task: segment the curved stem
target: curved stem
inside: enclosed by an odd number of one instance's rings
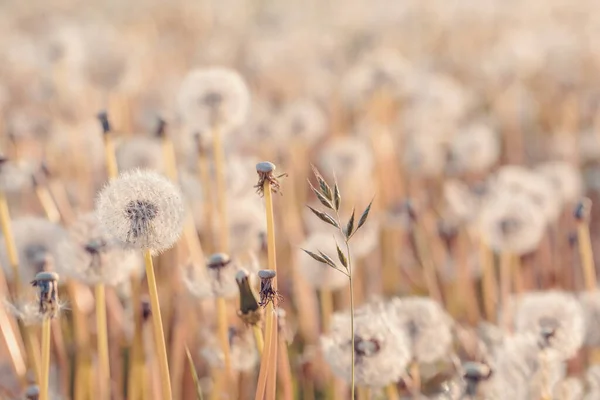
[[[164,333],[162,323],[160,307],[156,282],[151,254],[149,250],[145,250],[144,253],[145,266],[151,303],[151,310],[155,344],[159,367],[161,383],[162,397],[163,400],[172,400],[170,379]]]

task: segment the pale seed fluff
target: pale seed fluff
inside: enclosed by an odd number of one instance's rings
[[[433,177],[442,175],[445,170],[446,166],[448,143],[448,137],[444,133],[432,132],[414,132],[407,137],[402,157],[402,162],[406,170],[410,175],[418,177]]]
[[[135,170],[121,174],[118,178],[111,181],[100,191],[96,201],[96,212],[101,223],[108,232],[126,247],[144,250],[149,250],[156,254],[173,246],[181,234],[184,220],[184,208],[183,197],[178,187],[161,175],[153,171]]]
[[[4,159],[0,156],[0,191],[7,193],[15,193],[25,188],[32,187],[32,174],[36,171],[32,164],[25,161],[15,161]]]
[[[444,208],[449,218],[457,220],[459,222],[469,222],[475,220],[481,205],[481,201],[463,181],[456,179],[444,180],[443,187]]]
[[[540,397],[543,385],[550,389],[563,378],[565,373],[564,366],[556,356],[555,352],[548,351],[542,356],[536,336],[532,334],[517,334],[506,339],[494,355],[492,366],[493,374],[489,395],[494,399],[528,400]]]
[[[546,220],[540,208],[533,205],[530,199],[522,195],[514,195],[499,193],[490,197],[481,208],[477,221],[477,229],[481,237],[490,248],[497,252],[507,252],[519,255],[530,253],[537,248],[545,232]]]
[[[583,344],[586,331],[584,312],[574,296],[564,292],[552,291],[534,292],[525,294],[518,300],[515,315],[515,332],[534,334],[548,347],[555,351],[560,359],[566,360],[574,356]]]
[[[284,106],[281,114],[277,121],[276,129],[284,142],[291,140],[301,140],[309,147],[315,144],[324,137],[327,127],[327,120],[324,112],[318,104],[313,100],[306,98],[296,100]]]
[[[394,321],[394,316],[382,306],[380,307],[368,307],[356,310],[354,321],[355,337],[354,350],[351,345],[350,317],[347,312],[337,313],[332,316],[330,332],[321,337],[321,344],[325,360],[330,366],[334,374],[348,382],[351,382],[351,351],[355,352],[355,385],[379,388],[398,381],[405,374],[406,368],[411,358],[410,341],[404,330],[400,329]]]
[[[452,139],[449,150],[449,166],[452,171],[462,174],[465,173],[478,173],[487,171],[497,163],[500,155],[500,145],[498,136],[489,125],[481,122],[473,122],[458,130],[458,131]]]
[[[585,374],[586,379],[588,386],[592,392],[600,393],[600,364],[595,364],[590,366],[589,366]]]
[[[584,393],[584,386],[583,382],[579,379],[574,377],[569,377],[558,382],[554,387],[553,392],[554,398],[562,400],[582,400]]]
[[[241,76],[235,71],[220,67],[210,67],[212,68],[196,69],[188,73],[181,85],[177,98],[178,110],[184,122],[187,126],[203,132],[208,132],[217,127],[227,132],[240,126],[245,120],[249,111],[250,95],[246,84]]]
[[[21,282],[29,282],[34,279],[35,275],[39,272],[43,271],[46,263],[54,263],[58,256],[58,243],[66,238],[67,234],[64,228],[43,218],[35,217],[23,217],[14,219],[11,223],[14,239],[17,250],[19,260],[19,273]],[[0,237],[0,261],[7,279],[12,280],[12,268],[9,261],[4,237]]]
[[[422,297],[409,297],[405,298],[393,298],[389,304],[390,310],[395,316],[395,318],[400,328],[406,331],[412,351],[413,357],[416,361],[424,363],[432,363],[444,358],[449,354],[452,343],[452,320],[449,316],[438,303],[428,298]]]
[[[119,143],[116,149],[116,156],[119,171],[126,171],[138,169],[154,170],[160,172],[164,172],[164,163],[162,145],[158,139],[141,136],[138,136],[125,139]]]
[[[243,327],[242,328],[230,327],[228,334],[230,348],[231,366],[233,370],[241,372],[247,372],[251,371],[258,365],[260,360],[259,356],[251,329]],[[210,332],[206,332],[205,341],[205,346],[201,349],[201,354],[211,367],[219,369],[224,367],[225,362],[223,353],[220,346],[218,337]]]
[[[549,180],[539,173],[523,167],[514,165],[506,165],[499,169],[495,177],[494,186],[494,190],[500,192],[505,192],[510,195],[524,195],[528,197],[534,205],[542,211],[547,221],[555,221],[559,216],[561,209],[561,197]]]
[[[316,289],[338,290],[348,285],[348,277],[343,273],[333,268],[314,259],[301,249],[305,249],[318,255],[320,251],[326,254],[333,260],[337,260],[336,243],[333,233],[319,232],[315,232],[309,235],[296,251],[297,262],[296,267],[300,275],[304,277],[310,286]],[[336,240],[341,249],[345,249],[342,241]]]
[[[536,166],[535,170],[540,173],[543,177],[547,178],[553,186],[560,197],[563,205],[573,203],[580,199],[583,193],[583,180],[580,172],[577,167],[570,163],[565,161],[550,161]]]
[[[192,264],[183,267],[182,278],[184,284],[192,296],[202,300],[206,299],[223,298],[234,298],[239,294],[237,282],[235,278],[238,271],[245,269],[251,276],[259,270],[258,263],[254,259],[242,266],[235,260],[231,260],[226,254],[216,254],[211,257],[222,256],[226,262],[220,262],[211,263],[209,259],[205,266],[199,266]]]
[[[230,253],[233,255],[241,255],[249,253],[258,253],[262,249],[266,234],[266,224],[264,208],[253,197],[234,201],[229,204],[228,220],[230,243]]]
[[[68,236],[58,243],[57,258],[54,269],[62,276],[80,281],[88,285],[95,285],[100,283],[112,286],[116,286],[127,281],[133,273],[138,275],[142,273],[143,262],[138,252],[131,250],[124,249],[119,242],[107,232],[94,213],[88,213],[80,216],[68,229]]]
[[[337,180],[342,194],[347,199],[352,197],[355,202],[359,196],[365,196],[368,192],[369,196],[374,192],[372,175],[375,164],[373,156],[368,143],[360,139],[352,137],[345,137],[332,140],[321,147],[318,154],[318,168],[328,182],[332,184],[334,173]]]

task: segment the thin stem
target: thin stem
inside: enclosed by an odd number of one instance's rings
[[[139,398],[141,385],[143,381],[143,371],[144,367],[143,356],[143,350],[142,346],[143,342],[142,319],[141,312],[141,289],[140,281],[137,274],[133,274],[130,278],[133,304],[134,330],[133,340],[131,346],[130,366],[128,374],[128,386],[127,395],[129,399],[136,400]]]
[[[399,394],[395,383],[393,383],[386,386],[385,391],[387,396],[387,400],[399,400]]]
[[[506,329],[510,329],[511,319],[509,311],[509,300],[511,288],[512,256],[509,252],[502,252],[500,258],[500,282],[501,290],[500,288],[501,297],[502,317],[501,326]]]
[[[104,145],[106,165],[108,175],[109,179],[117,178],[118,174],[118,169],[116,157],[115,152],[115,147],[114,143],[112,139],[112,134],[107,132],[108,133],[104,133],[103,140],[104,138]]]
[[[38,185],[35,189],[36,194],[49,221],[56,223],[60,222],[61,216],[56,204],[49,191],[46,186]]]
[[[164,334],[161,317],[161,313],[155,276],[154,271],[152,258],[150,250],[145,250],[144,253],[145,266],[151,303],[151,310],[156,350],[159,366],[162,395],[162,400],[172,400],[170,378]]]
[[[262,356],[264,348],[264,341],[262,332],[257,324],[253,325],[252,324],[252,328],[255,341],[258,352],[260,356]]]
[[[215,301],[216,301],[217,318],[218,328],[218,332],[220,344],[224,355],[225,373],[229,374],[231,370],[231,361],[230,352],[229,337],[228,330],[229,330],[227,318],[227,304],[225,298],[221,297],[217,297]]]
[[[111,385],[110,374],[109,353],[107,327],[106,302],[105,288],[104,284],[100,283],[95,286],[95,296],[97,335],[97,348],[99,361],[100,379],[101,382],[100,389],[102,393],[100,397],[105,399],[110,397],[110,389]]]
[[[282,391],[281,399],[288,400],[294,400],[294,391],[291,368],[290,366],[287,345],[285,340],[281,335],[279,338],[278,368],[280,372],[280,380],[282,384]]]
[[[5,240],[8,258],[12,269],[13,296],[18,299],[21,285],[19,270],[19,265],[18,254],[12,230],[7,200],[5,193],[0,190],[0,223]]]
[[[218,213],[220,221],[220,232],[219,247],[221,252],[227,252],[229,248],[228,221],[227,214],[227,200],[226,175],[224,153],[221,131],[218,127],[214,127],[213,132],[213,155],[215,164],[217,200]]]
[[[211,187],[210,168],[209,161],[204,152],[200,151],[198,157],[198,168],[200,176],[200,181],[204,189],[203,194],[203,201],[205,224],[208,233],[204,241],[203,241],[205,249],[210,255],[214,250],[213,236],[214,234],[214,222],[213,218],[214,212],[212,193],[209,189]]]
[[[256,392],[255,396],[255,400],[263,400],[265,396],[267,378],[269,370],[268,365],[270,358],[270,352],[272,348],[271,344],[272,340],[272,332],[274,309],[272,303],[269,303],[267,307],[266,313],[265,330],[264,328],[265,336],[265,343],[262,355]]]
[[[14,329],[15,328],[4,306],[0,306],[0,332],[9,355],[14,372],[18,377],[21,383],[25,383],[26,366],[19,341]]]
[[[322,323],[322,332],[328,332],[329,330],[331,314],[333,313],[333,297],[331,291],[324,288],[320,290],[320,300]]]
[[[51,333],[51,322],[50,318],[45,317],[43,321],[42,332],[42,368],[40,390],[40,400],[49,400],[49,395],[48,391],[49,381],[50,357]]]
[[[587,291],[596,291],[597,280],[593,256],[592,247],[589,229],[586,222],[582,220],[577,222],[577,239],[581,261],[584,274],[585,286]]]

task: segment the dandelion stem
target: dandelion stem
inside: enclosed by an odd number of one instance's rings
[[[5,193],[0,190],[0,222],[5,241],[8,258],[12,269],[13,297],[18,298],[21,285],[19,270],[19,263],[17,249],[15,243],[10,220],[10,217],[7,200]]]
[[[258,325],[256,324],[251,326],[253,327],[252,328],[255,341],[256,345],[259,355],[261,355],[262,356],[264,348],[264,340],[263,335]]]
[[[115,179],[118,175],[118,170],[116,157],[115,152],[115,146],[112,137],[112,133],[106,132],[103,137],[104,141],[104,146],[106,165],[108,175],[109,179]]]
[[[49,400],[48,388],[49,384],[50,355],[51,335],[51,319],[48,317],[44,317],[42,328],[42,368],[40,390],[40,400]]]
[[[231,370],[231,366],[230,349],[228,332],[227,309],[227,304],[225,298],[221,297],[216,297],[216,303],[218,330],[219,339],[224,356],[225,372],[227,375]]]
[[[332,294],[330,290],[325,288],[320,290],[320,300],[322,323],[322,332],[328,332],[329,330],[331,314],[333,313],[333,298]]]
[[[48,189],[45,185],[38,185],[35,189],[36,194],[49,221],[56,223],[60,222],[61,216],[56,204],[51,195]]]
[[[595,291],[596,289],[597,281],[590,235],[589,228],[585,220],[582,219],[577,222],[577,239],[584,275],[586,290],[589,291]]]
[[[25,383],[26,366],[18,339],[15,333],[14,327],[4,306],[0,306],[0,331],[5,345],[9,354],[14,372],[18,377],[21,383]]]
[[[154,271],[152,258],[150,250],[145,250],[144,253],[145,266],[151,303],[151,310],[155,341],[156,350],[159,366],[162,395],[162,400],[171,400],[171,389],[169,372],[166,348],[164,333],[162,324],[160,307],[156,282]]]
[[[128,384],[127,397],[133,400],[137,400],[140,396],[141,383],[143,382],[144,365],[143,360],[143,350],[142,346],[143,342],[141,307],[141,286],[137,274],[133,274],[130,278],[132,292],[134,324],[134,331],[133,340],[131,344],[130,366],[128,376]]]
[[[286,400],[294,400],[293,390],[294,390],[287,346],[285,339],[280,335],[279,338],[278,368],[280,372],[280,379],[282,386],[282,391],[281,399]]]
[[[100,283],[95,286],[95,296],[97,335],[97,347],[99,363],[101,386],[100,384],[101,395],[100,397],[105,399],[110,397],[110,389],[111,385],[110,374],[109,353],[107,327],[106,302],[105,287],[103,283]]]
[[[386,385],[385,391],[387,396],[387,400],[399,400],[399,394],[395,383],[392,383],[387,386]]]
[[[509,299],[511,288],[512,254],[505,252],[503,252],[500,257],[500,286],[502,313],[502,317],[501,326],[506,329],[510,329],[511,321],[511,317],[509,311]]]

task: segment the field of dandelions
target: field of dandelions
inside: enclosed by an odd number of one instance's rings
[[[600,299],[596,264],[600,255],[600,20],[596,0],[348,0],[316,1],[235,0],[1,1],[0,5],[0,399],[150,400],[320,400],[423,400],[600,400]]]

